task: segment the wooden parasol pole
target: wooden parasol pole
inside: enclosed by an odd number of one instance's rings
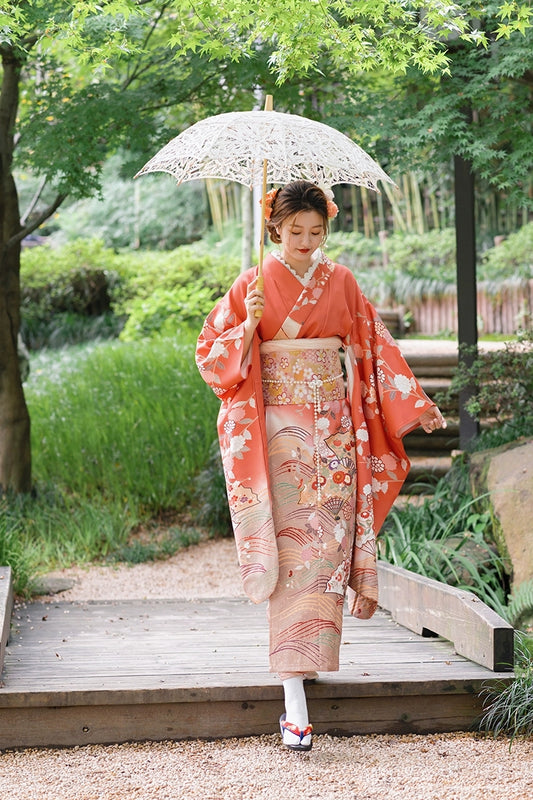
[[[261,205],[262,209],[261,217],[259,253],[257,288],[262,291],[264,288],[264,281],[262,269],[263,268],[264,250],[265,224],[266,193],[267,185],[267,159],[263,159],[263,166],[262,195]],[[273,95],[266,95],[265,100],[264,111],[273,111]],[[259,310],[255,312],[255,317],[261,317],[262,313]]]

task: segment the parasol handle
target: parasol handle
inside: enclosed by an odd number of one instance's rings
[[[264,288],[263,268],[264,250],[265,224],[266,191],[267,183],[267,159],[263,159],[263,165],[262,188],[262,200],[261,205],[262,209],[261,220],[261,230],[259,248],[258,276],[256,286],[261,292]],[[264,111],[273,111],[273,95],[266,95]],[[262,317],[262,311],[258,310],[254,313],[256,318]]]

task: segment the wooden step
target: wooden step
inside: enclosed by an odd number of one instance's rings
[[[33,604],[16,607],[0,693],[0,748],[59,746],[130,741],[241,736],[275,732],[283,706],[282,688],[277,677],[268,672],[268,638],[265,605],[256,606],[243,599],[187,600]],[[422,637],[395,622],[387,611],[379,610],[372,620],[364,621],[345,616],[339,673],[323,673],[317,683],[308,687],[309,709],[316,732],[329,734],[435,732],[470,729],[481,712],[480,690],[490,678],[512,681],[510,672],[496,673],[458,654],[453,644],[443,639]]]

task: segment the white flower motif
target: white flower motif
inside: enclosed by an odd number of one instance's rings
[[[230,443],[230,453],[235,454],[241,452],[245,445],[246,440],[244,435],[238,435],[231,438]]]
[[[412,386],[411,380],[406,376],[402,374],[394,375],[394,384],[397,389],[403,394],[409,394],[411,390]]]
[[[322,417],[318,419],[316,424],[318,429],[324,431],[329,431],[329,421],[326,417]]]
[[[369,436],[368,435],[368,431],[365,427],[359,428],[356,433],[356,438],[361,441],[368,441]]]
[[[342,521],[338,522],[334,529],[335,540],[340,543],[341,543],[346,534],[345,527]]]
[[[224,344],[218,340],[214,342],[210,352],[210,357],[215,360],[221,356],[228,357],[228,352]]]
[[[213,321],[213,326],[217,332],[222,333],[224,329],[225,323],[225,313],[222,308],[216,315]]]

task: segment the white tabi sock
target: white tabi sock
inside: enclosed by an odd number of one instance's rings
[[[289,678],[283,681],[283,685],[285,701],[286,720],[296,725],[302,730],[306,728],[309,723],[307,704],[302,675]]]

